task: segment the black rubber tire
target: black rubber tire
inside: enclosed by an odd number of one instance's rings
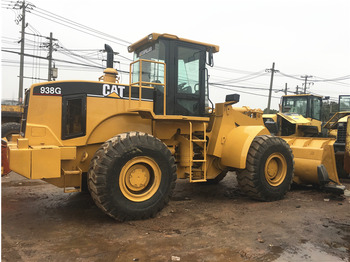
[[[88,185],[87,180],[87,172],[83,172],[82,174],[81,189],[80,189],[82,193],[89,193]],[[77,189],[79,189],[79,187],[74,187]]]
[[[13,122],[9,122],[1,125],[1,138],[6,137],[7,140],[10,141],[12,140],[12,134],[19,134],[20,132],[21,125],[19,123]]]
[[[175,187],[175,182],[177,178],[175,160],[165,144],[158,139],[150,135],[139,132],[129,132],[115,136],[104,143],[96,152],[90,164],[88,175],[88,185],[91,195],[97,206],[103,210],[106,214],[119,221],[145,219],[155,216],[168,202],[172,194]],[[138,201],[134,201],[125,196],[121,188],[124,184],[120,184],[123,168],[134,159],[145,157],[151,159],[159,166],[160,174],[160,183],[157,191],[146,200]]]
[[[224,170],[226,171],[223,171],[216,177],[212,179],[207,179],[206,184],[210,185],[214,185],[217,184],[224,179],[227,174],[228,171]]]
[[[253,141],[248,152],[246,165],[246,169],[237,171],[237,180],[241,190],[245,194],[254,199],[262,201],[275,201],[283,198],[290,189],[294,173],[294,163],[292,151],[288,144],[281,138],[273,136],[264,135],[262,136],[257,136]],[[284,157],[286,170],[285,176],[281,179],[280,184],[272,185],[268,181],[265,174],[265,165],[269,158],[277,153],[281,154]]]

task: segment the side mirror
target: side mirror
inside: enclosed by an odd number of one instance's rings
[[[210,47],[208,53],[208,59],[207,66],[208,64],[211,68],[212,67],[214,66],[213,55],[213,49],[214,48]]]

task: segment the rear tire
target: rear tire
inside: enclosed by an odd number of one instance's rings
[[[253,141],[248,152],[246,163],[246,169],[237,172],[237,177],[238,183],[242,191],[251,198],[263,201],[273,201],[282,199],[289,190],[293,179],[294,168],[294,164],[292,151],[288,144],[281,138],[272,136],[265,135],[256,137]]]
[[[12,135],[15,134],[19,134],[20,132],[21,125],[19,123],[15,122],[9,122],[1,125],[1,134],[2,138],[5,137],[6,137],[7,141],[12,141]]]
[[[158,139],[148,134],[136,132],[127,132],[114,137],[105,142],[97,151],[91,162],[88,174],[88,185],[91,195],[97,206],[101,208],[108,215],[119,221],[143,219],[155,216],[168,202],[175,186],[176,174],[176,169],[175,160],[165,144]]]

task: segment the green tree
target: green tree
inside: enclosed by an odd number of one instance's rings
[[[279,111],[274,109],[270,109],[270,114],[275,114],[279,112]],[[266,107],[263,111],[264,114],[266,114],[268,109]]]
[[[321,110],[322,116],[322,121],[325,122],[329,120],[338,110],[338,104],[337,102],[333,102],[327,101],[328,102],[323,102],[323,105]]]

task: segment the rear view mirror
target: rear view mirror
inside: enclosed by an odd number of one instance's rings
[[[207,65],[208,65],[212,67],[214,66],[213,55],[213,49],[214,48],[210,47],[208,53]]]

